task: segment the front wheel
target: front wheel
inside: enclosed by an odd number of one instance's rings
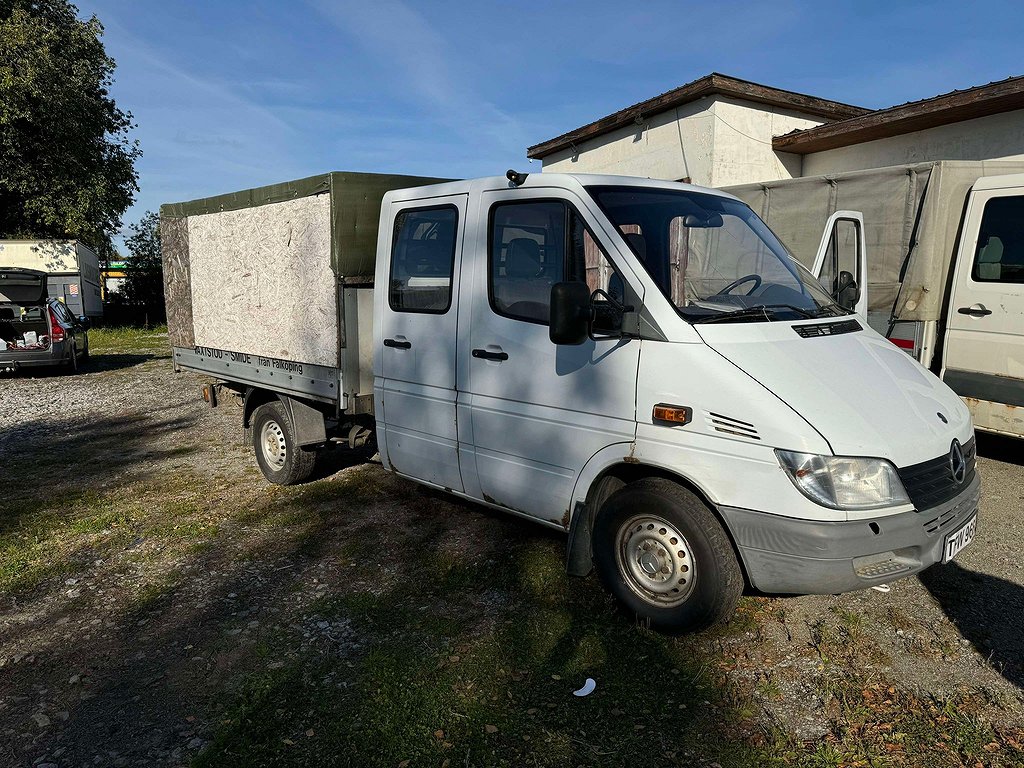
[[[690,491],[667,479],[649,478],[629,484],[611,496],[598,513],[593,534],[594,561],[599,577],[616,598],[639,617],[657,629],[677,633],[697,631],[731,618],[743,588],[743,576],[730,540],[715,515]]]
[[[316,459],[316,452],[304,449],[297,445],[293,427],[283,406],[278,400],[259,406],[253,413],[251,424],[251,431],[257,463],[267,480],[275,484],[290,485],[299,483],[307,479],[313,471]]]

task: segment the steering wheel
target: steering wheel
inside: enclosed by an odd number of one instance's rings
[[[755,283],[745,295],[750,296],[762,283],[762,279],[760,275],[754,274],[749,274],[730,283],[714,295],[729,295],[737,287],[747,282]]]

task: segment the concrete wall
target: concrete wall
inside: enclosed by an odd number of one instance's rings
[[[544,158],[543,170],[548,172],[603,173],[676,180],[689,177],[693,184],[715,186],[781,179],[801,175],[801,156],[775,152],[771,148],[772,136],[819,125],[823,120],[796,112],[776,109],[751,102],[717,96],[704,99],[652,116],[641,126],[628,126],[578,144],[576,152],[564,150]]]
[[[804,155],[803,175],[808,176],[937,160],[1024,160],[1024,109],[1003,113],[821,152]]]

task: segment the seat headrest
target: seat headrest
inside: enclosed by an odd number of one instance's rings
[[[1003,244],[1000,238],[996,236],[991,236],[984,247],[980,249],[978,256],[978,263],[1001,263],[1004,250]]]
[[[514,238],[508,243],[506,261],[506,276],[516,278],[529,278],[539,276],[542,270],[539,244],[531,238]]]

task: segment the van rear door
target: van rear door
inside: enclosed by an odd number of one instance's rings
[[[1018,184],[1011,187],[976,190],[971,194],[956,264],[947,325],[942,375],[943,380],[968,403],[977,428],[1024,436],[1024,416],[1016,409],[1024,405],[1024,189]]]
[[[842,210],[832,214],[826,222],[812,271],[823,287],[837,303],[846,308],[855,311],[866,319],[868,306],[867,263],[863,213],[856,211]]]

